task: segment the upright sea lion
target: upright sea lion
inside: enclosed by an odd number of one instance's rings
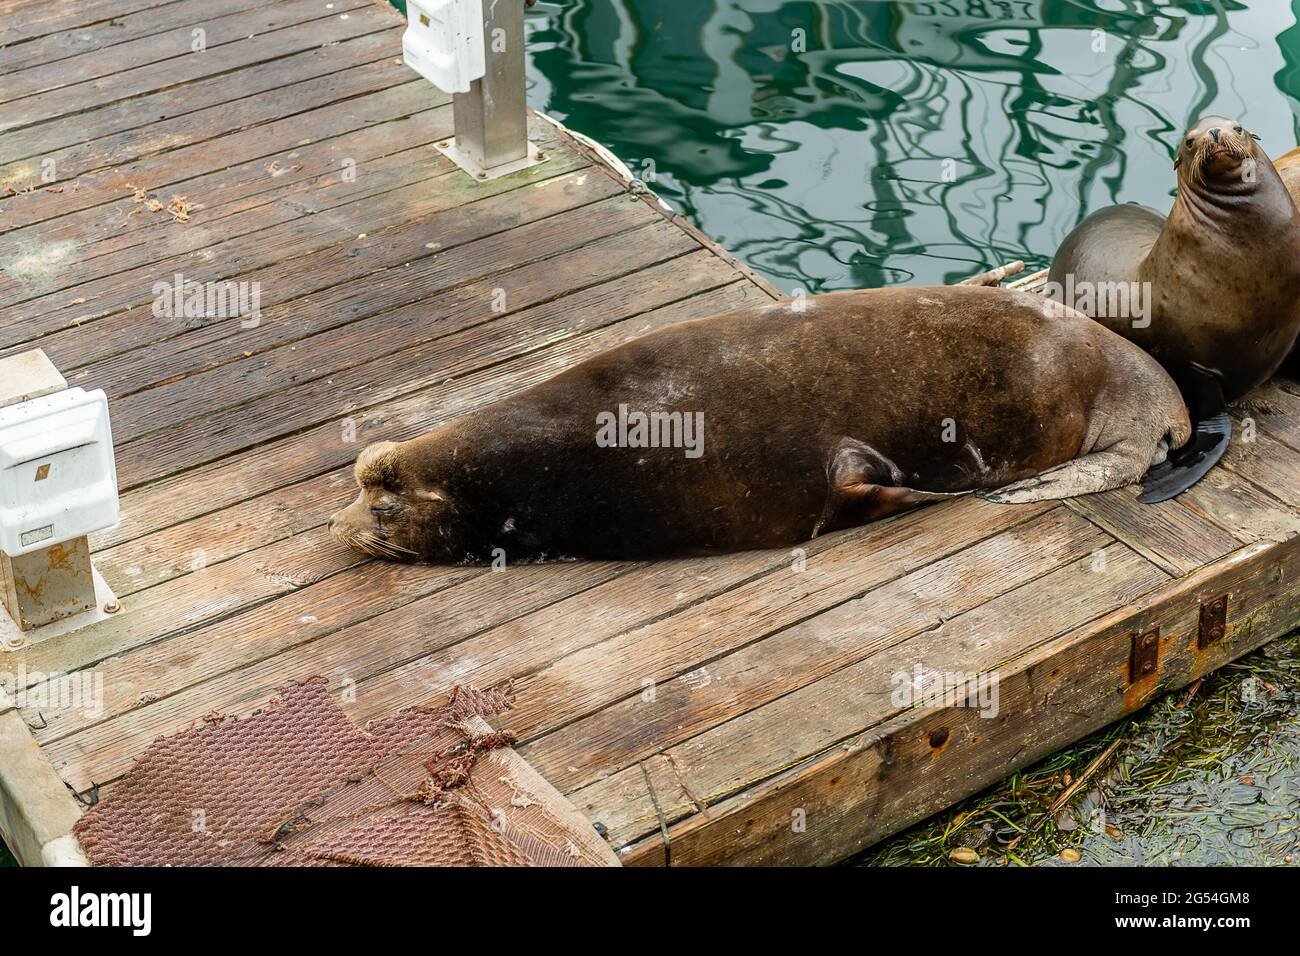
[[[1207,116],[1190,129],[1179,146],[1176,161],[1178,194],[1168,218],[1140,205],[1111,206],[1088,216],[1066,239],[1052,260],[1048,294],[1077,308],[1143,347],[1165,366],[1183,390],[1201,433],[1192,450],[1156,475],[1160,485],[1149,484],[1144,500],[1160,500],[1195,482],[1225,451],[1232,426],[1222,406],[1269,379],[1290,352],[1300,331],[1300,216],[1278,172],[1252,136],[1237,120]]]
[[[923,287],[828,294],[682,322],[600,354],[539,385],[405,442],[372,444],[357,459],[358,499],[330,519],[332,535],[359,550],[389,559],[436,562],[489,561],[500,548],[511,562],[546,557],[644,558],[786,546],[955,493],[988,488],[996,501],[1023,502],[1099,491],[1132,482],[1191,434],[1187,413],[1173,380],[1143,351],[1079,314],[1038,296],[996,288]]]

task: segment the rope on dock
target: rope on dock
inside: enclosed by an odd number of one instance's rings
[[[1023,272],[1026,264],[1020,259],[958,282],[957,285],[968,286],[999,286],[1004,279]]]

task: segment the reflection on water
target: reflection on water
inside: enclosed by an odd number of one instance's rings
[[[1242,118],[1275,153],[1295,145],[1300,94],[1300,32],[1292,0],[854,0],[560,0],[535,6],[529,14],[530,102],[609,147],[709,234],[785,288],[815,291],[956,279],[1013,258],[1039,266],[1087,211],[1112,202],[1137,201],[1167,209],[1173,189],[1172,152],[1189,119],[1212,110]]]

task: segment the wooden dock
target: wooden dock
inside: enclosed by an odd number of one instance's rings
[[[43,675],[76,672],[102,679],[102,710],[0,704],[0,831],[25,863],[77,816],[72,794],[109,789],[150,741],[214,713],[250,713],[288,680],[322,674],[357,721],[444,699],[454,684],[513,685],[519,705],[498,722],[518,735],[521,754],[603,830],[626,864],[825,863],[841,859],[1300,624],[1300,387],[1279,382],[1245,404],[1227,462],[1179,500],[1146,508],[1127,490],[1064,503],[1004,508],[971,498],[815,540],[803,549],[652,563],[578,563],[490,569],[398,566],[365,559],[330,541],[322,522],[352,495],[351,462],[368,441],[405,438],[548,377],[582,358],[669,323],[771,300],[778,292],[624,179],[601,157],[538,116],[531,123],[548,161],[489,183],[473,183],[431,145],[453,131],[449,101],[401,64],[400,17],[372,0],[91,0],[76,4],[0,0],[0,194],[0,284],[0,356],[40,346],[73,383],[110,394],[124,521],[95,539],[96,561],[124,605],[115,617],[73,635],[0,652],[0,671],[39,686]],[[188,279],[259,283],[261,322],[156,315],[154,283]],[[997,675],[997,714],[898,695],[918,666],[928,673]],[[194,28],[203,27],[206,49],[191,51]]]

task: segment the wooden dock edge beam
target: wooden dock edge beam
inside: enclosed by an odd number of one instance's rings
[[[1285,541],[1250,544],[1213,565],[1161,586],[1138,600],[1072,632],[1034,646],[1001,667],[999,716],[985,720],[975,709],[934,707],[903,714],[668,827],[672,865],[765,864],[826,864],[839,861],[999,781],[1013,772],[1141,708],[1157,695],[1184,686],[1300,625],[1300,535]],[[1134,637],[1159,627],[1159,664],[1154,673],[1130,685],[1128,673]],[[1227,594],[1227,634],[1202,648],[1197,645],[1202,608]],[[664,837],[656,831],[622,851],[623,865],[664,865]],[[796,816],[804,821],[804,832],[793,832]]]
[[[35,740],[25,722],[5,691],[0,687],[0,834],[15,857],[23,866],[86,866],[87,862],[71,830],[82,813],[77,802]]]

